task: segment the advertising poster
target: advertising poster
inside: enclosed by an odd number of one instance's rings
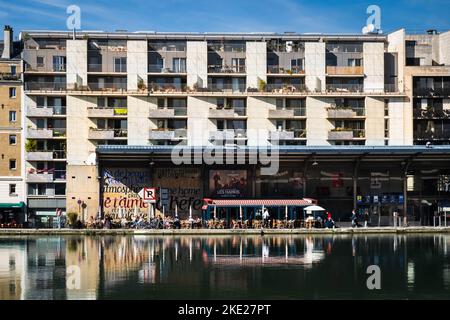
[[[192,206],[194,216],[201,216],[201,209],[203,201],[203,192],[201,174],[201,170],[198,168],[172,168],[154,168],[153,175],[153,182],[154,186],[163,189],[164,212],[170,214],[174,214],[176,205],[180,217],[184,218],[188,216],[189,212],[189,207]],[[162,212],[162,207],[160,199],[157,200],[157,208]]]
[[[138,194],[141,189],[150,186],[150,181],[149,170],[146,168],[106,168],[102,170],[101,192],[103,209],[104,214],[115,216],[119,214],[124,214],[126,215],[133,214],[137,211],[139,215],[148,212],[148,205],[142,201]]]
[[[209,176],[209,193],[212,198],[241,198],[248,197],[248,190],[249,188],[247,180],[247,170],[211,170]]]

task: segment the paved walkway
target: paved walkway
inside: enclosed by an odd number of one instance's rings
[[[373,227],[365,228],[362,227],[358,228],[315,229],[0,229],[0,236],[3,235],[159,235],[238,235],[273,234],[357,234],[383,234],[428,233],[450,233],[450,227],[401,227],[397,228],[391,227]]]

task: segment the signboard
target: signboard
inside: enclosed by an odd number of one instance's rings
[[[142,189],[138,194],[143,200],[144,202],[149,203],[155,203],[156,201],[156,188],[152,188],[146,187]]]
[[[248,196],[247,171],[245,170],[211,170],[209,177],[209,193],[212,198],[240,198]]]
[[[170,200],[169,197],[169,189],[165,188],[160,188],[160,205],[164,207],[170,206],[169,205]]]

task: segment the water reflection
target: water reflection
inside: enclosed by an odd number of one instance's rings
[[[276,299],[299,298],[450,298],[450,262],[448,251],[449,235],[412,236],[400,235],[386,236],[364,235],[358,236],[334,235],[312,236],[262,236],[158,237],[138,236],[102,236],[0,237],[0,299],[108,299],[123,298],[127,299],[224,298],[272,298]],[[369,291],[366,287],[366,268],[373,264],[379,265],[382,272],[382,290]],[[79,288],[72,288],[68,283],[72,274],[67,272],[70,266],[79,266]]]

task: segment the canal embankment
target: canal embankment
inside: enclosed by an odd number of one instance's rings
[[[178,235],[197,235],[201,236],[210,235],[301,235],[330,234],[415,234],[450,233],[450,227],[431,227],[421,226],[419,227],[380,227],[358,228],[313,229],[219,229],[65,229],[0,229],[0,235],[81,235],[154,235],[161,236],[165,235],[169,236]]]

